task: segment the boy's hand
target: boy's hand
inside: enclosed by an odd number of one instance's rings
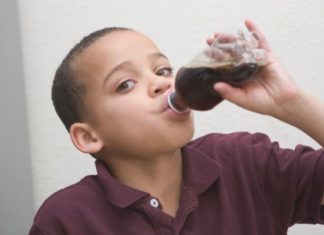
[[[237,88],[221,82],[215,84],[214,88],[221,94],[223,98],[228,100],[246,109],[260,113],[274,116],[281,119],[283,115],[288,115],[289,112],[294,103],[297,102],[301,93],[300,89],[290,77],[286,71],[274,56],[270,47],[261,31],[252,21],[246,20],[245,24],[248,30],[254,32],[259,39],[259,47],[265,49],[267,53],[266,65],[262,66],[256,77],[247,84],[241,87]],[[213,38],[207,39],[207,43],[211,45]],[[219,35],[215,32],[215,36]]]
[[[246,20],[245,24],[248,30],[255,32],[259,38],[260,48],[267,50],[267,62],[258,73],[255,79],[243,86],[238,88],[232,87],[228,84],[219,82],[214,85],[214,89],[222,95],[222,97],[242,107],[252,111],[273,116],[294,126],[300,129],[309,135],[324,148],[324,124],[322,120],[324,119],[324,103],[315,97],[301,90],[294,82],[286,71],[273,54],[271,49],[260,29],[252,21]],[[206,41],[211,46],[214,38],[210,38]],[[324,196],[323,194],[321,204],[324,205]],[[214,37],[218,36],[217,32]]]
[[[221,82],[215,84],[214,87],[224,98],[242,107],[255,112],[270,115],[298,128],[303,131],[314,139],[323,147],[324,145],[324,121],[324,102],[299,88],[276,58],[273,53],[262,32],[253,22],[246,20],[245,24],[248,30],[255,32],[259,38],[260,48],[267,50],[267,59],[266,64],[262,66],[256,77],[246,84],[241,87],[237,88]],[[209,38],[207,42],[210,46],[214,38]]]

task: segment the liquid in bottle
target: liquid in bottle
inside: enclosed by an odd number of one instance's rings
[[[227,41],[222,37],[222,42],[216,40],[209,49],[209,52],[217,47],[217,53],[224,53],[216,58],[210,57],[206,51],[201,55],[199,55],[187,65],[182,67],[178,72],[175,79],[175,92],[171,93],[168,98],[169,107],[176,112],[183,112],[189,109],[199,110],[202,111],[211,109],[222,101],[223,99],[220,94],[215,91],[213,87],[216,82],[224,82],[237,87],[243,85],[253,78],[263,64],[265,57],[265,51],[261,49],[257,49],[257,45],[254,40],[252,44],[251,41],[246,42],[248,36],[254,37],[250,35],[246,35],[239,31],[238,35],[231,35]]]
[[[183,111],[188,108],[202,111],[211,109],[223,100],[223,99],[219,93],[213,89],[214,84],[219,81],[228,83],[233,86],[238,86],[242,85],[251,79],[255,75],[260,66],[255,63],[248,63],[235,67],[221,67],[213,69],[208,67],[192,68],[181,68],[177,74],[175,82],[175,88],[176,92],[171,93],[169,101],[179,112]]]

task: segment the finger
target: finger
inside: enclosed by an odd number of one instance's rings
[[[220,32],[215,32],[214,34],[214,38],[217,38],[220,34]]]
[[[215,43],[219,44],[223,44],[234,43],[238,40],[238,37],[236,35],[228,33],[222,33],[216,32],[215,34],[214,32],[214,37],[207,38],[207,44],[211,46],[211,45]]]
[[[208,37],[206,40],[207,43],[210,47],[212,45],[215,40],[215,38],[217,38],[219,34],[219,32],[215,32],[212,37]]]
[[[238,36],[232,33],[221,33],[223,34],[219,34],[215,40],[219,43],[223,44],[228,43],[232,43],[237,41],[238,40]]]
[[[207,38],[207,40],[206,41],[209,46],[211,46],[215,39],[216,38]]]
[[[263,48],[269,51],[271,51],[271,48],[267,41],[265,36],[262,32],[261,30],[253,21],[249,20],[245,20],[245,24],[247,28],[249,31],[254,33],[259,42],[260,49],[261,48]]]
[[[219,82],[214,85],[214,89],[225,99],[231,102],[241,106],[244,106],[245,102],[245,98],[243,97],[246,97],[245,91],[239,88],[233,87],[226,83],[220,82]]]
[[[227,61],[231,58],[229,54],[225,52],[224,51],[214,47],[210,47],[206,49],[205,48],[204,54],[205,52],[205,55],[213,59],[214,62],[222,61],[221,62]]]

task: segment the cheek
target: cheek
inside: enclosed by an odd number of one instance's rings
[[[183,145],[189,142],[192,138],[194,134],[194,124],[192,119],[191,119],[186,120],[186,121],[171,128],[169,128],[170,135],[170,139],[174,141],[178,142],[178,145]]]
[[[169,120],[164,115],[152,110],[151,103],[146,100],[139,99],[138,97],[126,98],[122,97],[115,99],[113,98],[108,100],[100,99],[96,100],[92,105],[94,119],[93,123],[96,125],[96,130],[107,147],[118,146],[120,147],[128,145],[137,149],[141,146],[148,148],[147,144],[149,140],[151,148],[158,148],[160,145],[166,147],[181,147],[189,141],[191,140],[194,131],[192,118],[180,121]]]
[[[116,103],[118,105],[112,106],[107,105],[105,106],[101,106],[101,109],[97,107],[96,114],[96,119],[97,123],[96,127],[97,131],[101,134],[103,138],[124,138],[128,136],[132,136],[140,131],[145,125],[145,115],[137,109],[130,105],[128,106],[120,106]]]

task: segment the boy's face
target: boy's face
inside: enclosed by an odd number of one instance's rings
[[[102,37],[86,49],[75,61],[80,79],[84,82],[86,89],[85,106],[88,111],[86,121],[103,143],[102,154],[111,155],[148,157],[158,154],[164,154],[177,149],[187,143],[192,137],[194,132],[192,113],[176,114],[167,108],[167,96],[174,88],[174,78],[170,70],[170,63],[153,42],[142,34],[132,31],[116,31]]]

